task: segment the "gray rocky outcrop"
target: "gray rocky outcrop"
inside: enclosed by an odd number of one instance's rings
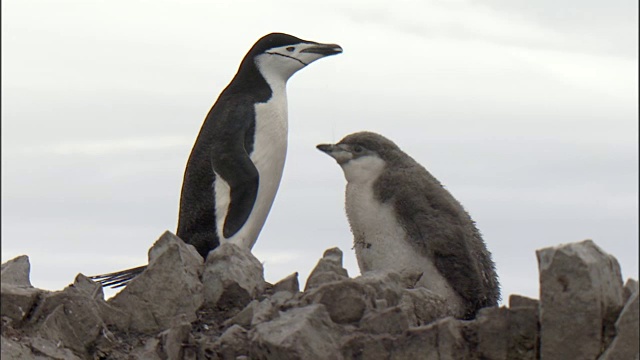
[[[241,248],[231,243],[224,243],[208,254],[202,278],[204,286],[204,295],[206,306],[222,306],[226,308],[238,307],[242,308],[264,291],[265,285],[262,264],[251,253],[248,249]]]
[[[615,333],[615,321],[623,306],[623,285],[620,268],[616,259],[602,250],[591,239],[578,243],[566,244],[543,249],[537,251],[540,275],[540,295],[541,357],[545,359],[595,359],[606,347]]]
[[[336,248],[326,250],[307,280],[304,292],[300,290],[296,272],[273,284],[264,282],[262,265],[250,252],[229,244],[222,245],[210,253],[205,263],[192,247],[167,231],[149,251],[150,266],[112,299],[105,301],[101,286],[81,274],[63,291],[45,291],[31,287],[29,280],[29,262],[25,255],[2,265],[2,359],[236,359],[364,359],[371,360],[438,359],[473,360],[596,359],[638,359],[638,282],[630,278],[623,287],[618,262],[589,241],[538,250],[541,300],[515,295],[508,297],[508,306],[481,309],[474,320],[457,320],[441,296],[416,284],[420,274],[400,274],[392,272],[369,272],[351,279],[342,265],[342,252]]]
[[[155,333],[184,321],[191,322],[196,320],[196,312],[204,302],[203,287],[200,279],[203,267],[203,260],[193,246],[185,244],[182,240],[167,231],[158,239],[149,252],[149,264],[146,270],[135,278],[119,293],[109,301],[111,305],[122,311],[130,321],[129,330],[148,334]]]

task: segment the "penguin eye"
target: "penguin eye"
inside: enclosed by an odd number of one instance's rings
[[[291,46],[289,47],[288,47],[285,49],[289,52],[293,52],[295,49],[295,47]]]
[[[353,151],[356,153],[362,153],[363,149],[363,147],[359,145],[355,145],[353,148]]]

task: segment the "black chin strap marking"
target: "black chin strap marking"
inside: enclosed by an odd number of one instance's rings
[[[300,60],[294,57],[293,57],[283,54],[272,52],[266,52],[267,54],[283,56],[284,57],[292,59],[299,62],[305,66],[309,65]]]

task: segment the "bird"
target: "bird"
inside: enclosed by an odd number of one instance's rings
[[[336,44],[328,44],[305,40],[283,33],[270,33],[260,38],[250,49],[241,62],[235,76],[219,96],[205,118],[186,164],[181,192],[178,223],[176,235],[188,244],[192,245],[205,260],[210,251],[227,242],[250,249],[254,246],[269,213],[281,180],[287,150],[288,126],[286,84],[289,78],[295,73],[318,59],[342,53],[342,48]],[[132,269],[90,277],[105,286],[119,287],[125,285],[147,267],[141,266]]]
[[[346,180],[345,207],[347,217],[353,237],[355,254],[361,273],[378,270],[391,271],[408,274],[423,273],[416,285],[424,287],[442,296],[449,305],[453,316],[465,319],[473,319],[478,310],[484,307],[496,306],[500,300],[500,288],[495,265],[476,225],[468,213],[443,185],[421,165],[398,147],[395,143],[378,133],[363,131],[350,134],[335,144],[318,144],[318,149],[335,159],[342,169]]]

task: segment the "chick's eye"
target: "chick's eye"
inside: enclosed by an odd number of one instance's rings
[[[353,151],[356,153],[360,153],[364,150],[363,149],[361,146],[357,145],[353,147]]]
[[[288,47],[285,49],[289,52],[293,52],[295,49],[295,47],[291,46],[289,47]]]

